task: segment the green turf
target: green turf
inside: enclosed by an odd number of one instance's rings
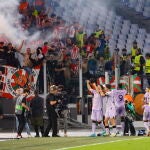
[[[98,145],[92,146],[83,147],[73,148],[74,149],[93,150],[97,149],[108,150],[113,149],[118,150],[116,149],[123,150],[150,150],[150,138],[139,139],[137,140],[133,139],[136,137],[113,137],[115,138],[107,137],[95,137],[97,138],[84,137],[80,138],[76,137],[70,137],[64,138],[60,137],[62,138],[32,138],[26,139],[14,140],[2,142],[0,142],[0,150],[50,150],[66,148],[71,149],[70,147],[82,146],[83,145],[98,143],[103,143],[102,145]],[[109,142],[111,141],[116,141],[116,143],[106,143],[104,142]],[[123,140],[125,141],[122,142],[122,140]],[[125,140],[128,139],[130,140]],[[117,141],[120,140],[121,140],[121,141]]]
[[[150,150],[150,138],[146,138],[142,139],[132,140],[118,141],[111,143],[107,143],[99,144],[91,146],[85,146],[74,148],[69,148],[69,150]]]

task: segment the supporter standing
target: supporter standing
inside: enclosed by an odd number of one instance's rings
[[[48,42],[44,42],[44,44],[42,48],[42,53],[46,56],[48,52],[49,49]]]
[[[90,56],[89,55],[88,64],[88,73],[90,78],[94,78],[96,74],[97,62],[93,54]]]
[[[99,44],[96,50],[97,50],[97,54],[99,58],[101,56],[104,57],[104,51],[106,47],[106,43],[105,36],[104,34],[100,34],[99,37]]]
[[[23,40],[19,48],[17,48],[13,47],[12,43],[8,43],[8,45],[6,46],[4,46],[4,51],[6,51],[6,56],[5,57],[7,62],[7,66],[8,65],[15,67],[18,67],[16,68],[20,67],[19,61],[17,57],[16,56],[16,55],[21,49],[23,45],[24,41]]]
[[[72,41],[76,40],[74,39],[75,37],[75,31],[76,33],[75,27],[75,23],[71,25],[70,26],[68,30],[68,36],[71,40]]]
[[[125,74],[129,74],[130,76],[132,67],[131,58],[131,54],[127,54],[127,56],[124,67],[124,72]]]
[[[82,67],[83,77],[86,78],[88,77],[88,59],[87,58],[83,58]]]
[[[33,54],[29,56],[31,57],[29,58],[32,63],[32,67],[36,67],[36,66],[40,67],[40,70],[38,78],[39,80],[38,79],[39,83],[39,92],[42,93],[43,93],[44,90],[43,77],[44,79],[43,74],[43,61],[45,57],[43,53],[42,54],[42,49],[43,48],[39,47],[35,50],[37,51]],[[32,84],[32,87],[34,90],[35,86],[34,88]],[[32,83],[32,79],[31,77],[31,81]]]
[[[47,58],[47,63],[46,61],[47,65],[47,71],[48,77],[49,75],[52,79],[53,81],[55,78],[55,70],[57,63],[57,61],[55,55],[52,54],[48,56],[50,57]]]
[[[59,60],[55,68],[55,84],[58,85],[65,85],[65,76],[64,72],[66,69],[64,65],[64,62],[63,62]]]
[[[28,73],[29,77],[29,86],[32,87],[32,75],[33,77],[32,72],[32,68],[33,66],[31,58],[31,49],[29,48],[27,48],[25,53],[21,54],[23,55],[23,60],[22,65],[24,66],[22,66],[24,70]]]
[[[98,61],[97,62],[97,69],[96,73],[97,75],[95,76],[100,77],[105,76],[105,62],[104,57],[100,56]]]
[[[67,54],[66,56],[66,60],[64,62],[65,70],[64,71],[65,83],[65,87],[69,90],[70,90],[69,87],[70,87],[71,79],[71,71],[70,67],[72,62],[71,63],[71,58],[70,54]]]

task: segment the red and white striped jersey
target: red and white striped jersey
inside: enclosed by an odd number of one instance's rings
[[[72,48],[71,53],[71,59],[76,60],[74,59],[79,59],[79,49],[76,45]]]

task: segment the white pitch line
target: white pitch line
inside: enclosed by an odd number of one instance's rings
[[[125,141],[130,140],[140,140],[144,138],[145,138],[147,137],[143,137],[139,138],[131,138],[119,140],[116,140],[107,142],[97,143],[84,145],[72,147],[69,147],[57,149],[55,150],[66,150],[71,149],[84,147],[88,146],[92,146],[105,144],[112,143]]]

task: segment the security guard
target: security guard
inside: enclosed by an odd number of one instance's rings
[[[144,70],[145,60],[141,52],[141,50],[139,47],[136,53],[136,55],[134,61],[134,69],[132,73],[135,74],[137,74],[141,79],[141,88],[143,91],[143,76]]]
[[[141,52],[141,50],[139,47],[137,51],[136,50],[136,55],[134,61],[134,67],[133,74],[138,74],[136,75],[142,76],[143,74],[143,67],[145,63],[145,60]]]
[[[131,60],[133,62],[134,62],[137,50],[138,50],[137,42],[135,40],[133,43],[133,47],[131,49],[131,57],[132,55]]]
[[[96,31],[95,34],[95,38],[99,38],[100,36],[100,35],[104,34],[104,31],[100,29]]]
[[[145,70],[146,77],[149,85],[150,87],[150,53],[148,53],[144,56],[146,57]]]
[[[76,34],[76,38],[77,46],[80,48],[82,48],[84,44],[84,36],[85,34],[82,30],[81,28]]]

